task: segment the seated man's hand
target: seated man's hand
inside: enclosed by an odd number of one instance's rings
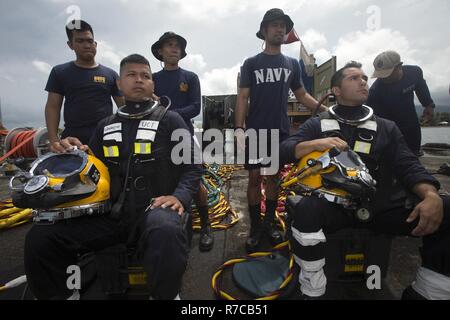
[[[51,152],[58,153],[64,153],[66,152],[65,148],[61,145],[61,141],[59,140],[55,140],[57,141],[50,142],[49,145],[49,149]]]
[[[87,151],[88,150],[88,146],[87,145],[83,145],[77,138],[73,137],[68,137],[58,141],[51,142],[49,147],[51,152],[60,153],[64,153],[68,152],[73,151],[75,147],[83,151]]]
[[[320,151],[324,151],[331,148],[335,147],[342,151],[348,150],[348,146],[347,142],[337,137],[330,137],[328,138],[318,139],[314,141],[315,150]]]
[[[419,222],[415,229],[410,233],[414,236],[423,236],[434,233],[439,227],[442,221],[443,217],[443,202],[441,197],[436,193],[430,193],[417,205],[411,213],[406,221],[410,223],[417,219],[419,216]]]
[[[156,198],[155,198],[153,203],[150,208],[152,209],[160,207],[165,208],[171,207],[169,208],[173,210],[177,211],[180,216],[184,213],[184,208],[180,201],[174,196],[161,196]]]

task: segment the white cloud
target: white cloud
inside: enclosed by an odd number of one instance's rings
[[[426,59],[423,64],[420,64],[424,72],[424,76],[430,88],[433,88],[433,91],[448,92],[450,84],[450,65],[448,62],[448,58],[450,55],[450,46],[442,50],[432,53],[430,52],[431,56]]]
[[[338,11],[341,12],[349,12],[350,8],[359,8],[365,3],[369,0],[322,0],[318,1],[296,1],[297,5],[292,5],[292,1],[285,7],[287,8],[291,7],[294,11],[305,12],[310,12],[316,15],[322,19],[328,15],[332,15]]]
[[[15,113],[33,118],[32,109],[42,121],[46,95],[44,89],[49,68],[44,62],[53,66],[74,59],[73,53],[64,46],[65,38],[63,26],[69,16],[65,9],[75,2],[82,10],[82,17],[92,24],[97,38],[103,40],[99,44],[97,61],[117,70],[120,60],[129,53],[141,53],[149,59],[154,71],[158,71],[159,63],[150,53],[150,46],[164,31],[171,30],[181,33],[189,41],[188,56],[179,63],[182,67],[197,73],[201,80],[202,94],[224,94],[236,92],[236,79],[240,64],[245,56],[252,56],[261,51],[261,42],[254,35],[265,12],[272,7],[282,8],[294,21],[296,30],[304,42],[308,52],[314,54],[318,65],[326,61],[333,55],[337,55],[338,67],[352,59],[362,61],[367,74],[371,74],[373,58],[380,52],[391,48],[399,51],[406,64],[417,64],[422,68],[433,97],[441,97],[443,105],[450,105],[448,90],[450,75],[450,65],[447,60],[450,55],[450,46],[445,36],[450,22],[448,18],[449,0],[400,0],[396,1],[346,0],[324,0],[318,1],[294,0],[191,0],[117,0],[113,1],[45,0],[25,3],[5,0],[1,2],[0,7],[11,13],[0,21],[4,28],[0,38],[10,40],[9,45],[0,51],[0,93],[4,107],[4,116]],[[381,9],[380,29],[372,32],[364,31],[372,14],[366,11],[373,4]],[[281,47],[283,54],[299,58],[299,42]],[[30,30],[50,31],[43,46],[41,40],[35,38]],[[36,45],[40,48],[37,56],[30,58],[30,53]],[[99,7],[103,8],[104,15],[97,15]],[[46,19],[34,19],[37,15]],[[23,39],[19,43],[13,39]]]
[[[109,44],[105,41],[97,41],[98,45],[97,50],[97,55],[96,57],[99,62],[108,66],[109,67],[118,69],[120,64],[120,61],[127,55],[122,52],[117,52],[113,46]]]
[[[303,34],[299,35],[300,38],[308,53],[310,54],[312,53],[316,58],[317,64],[323,62],[329,59],[331,55],[328,50],[324,49],[328,41],[323,33],[313,29],[309,29]],[[282,51],[285,55],[297,58],[298,60],[300,53],[300,42],[295,42],[290,44],[282,46]]]
[[[189,1],[181,0],[165,0],[165,2],[171,3],[180,10],[182,14],[196,20],[201,20],[212,21],[227,17],[248,11],[248,10],[264,12],[273,7],[286,8],[285,11],[289,11],[292,10],[292,1],[286,0],[272,1],[274,0],[262,0],[249,2],[245,2],[240,0],[217,0],[213,1],[209,0],[193,0]],[[294,9],[307,1],[305,0],[297,1]]]
[[[294,58],[299,59],[300,53],[300,42],[294,42],[294,43],[283,45],[281,49],[283,54]]]
[[[374,31],[358,31],[349,33],[340,38],[336,46],[331,50],[333,55],[337,56],[337,67],[338,69],[343,66],[348,62],[352,60],[360,62],[363,64],[363,68],[367,75],[370,77],[374,70],[373,65],[373,61],[377,54],[387,50],[396,50],[402,57],[403,61],[408,61],[409,64],[415,64],[416,60],[413,58],[414,50],[412,49],[408,40],[402,33],[388,29],[381,29]],[[373,81],[375,80],[370,80],[370,85]]]
[[[33,60],[32,63],[35,68],[39,71],[47,75],[49,74],[52,68],[49,64],[43,61],[35,60]]]
[[[342,67],[347,61],[354,60],[361,62],[366,73],[370,76],[373,72],[373,61],[377,54],[387,50],[394,50],[399,53],[404,64],[421,66],[425,78],[431,91],[437,92],[448,89],[450,78],[450,64],[448,64],[448,58],[450,55],[450,47],[444,48],[440,50],[430,50],[425,52],[416,48],[416,43],[410,41],[401,32],[388,29],[380,29],[375,31],[353,32],[345,35],[338,40],[338,44],[332,49],[333,55],[338,56],[337,68]],[[315,54],[319,61],[319,53],[325,57],[327,50],[322,51],[318,50]]]
[[[297,11],[302,12],[306,10],[318,11],[317,2],[305,0],[280,0],[276,1],[272,0],[247,1],[237,0],[193,0],[189,1],[181,0],[158,0],[155,2],[163,4],[169,8],[174,9],[178,9],[180,14],[191,19],[199,21],[206,21],[215,22],[222,19],[247,12],[249,16],[255,12],[260,16],[258,23],[260,22],[265,12],[271,8],[281,8],[287,14],[291,16]],[[368,0],[321,0],[320,5],[320,13],[322,14],[324,10],[331,11],[348,7],[355,7]]]
[[[232,94],[237,94],[237,76],[240,70],[240,63],[228,68],[217,68],[210,71],[204,73],[200,78],[202,90],[202,95]]]
[[[308,52],[313,52],[326,46],[328,41],[327,40],[324,34],[316,30],[312,29],[308,29],[305,33],[303,33],[300,37],[304,45]]]
[[[72,0],[50,0],[50,2],[55,3],[73,3],[77,1]]]
[[[11,83],[16,83],[16,80],[10,76],[5,74],[1,74],[3,75],[0,75],[0,78],[2,78],[10,82]]]
[[[318,50],[313,52],[316,59],[316,63],[318,66],[332,58],[332,53],[326,49],[322,48]]]
[[[180,63],[181,67],[194,72],[198,74],[202,72],[206,67],[207,65],[202,54],[188,54],[184,59],[180,61]]]

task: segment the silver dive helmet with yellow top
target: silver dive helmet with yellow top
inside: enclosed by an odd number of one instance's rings
[[[357,153],[350,149],[342,152],[335,147],[324,152],[315,151],[303,157],[291,170],[282,182],[281,187],[292,191],[303,196],[314,195],[325,199],[330,202],[336,203],[353,213],[357,219],[363,222],[367,222],[371,220],[373,216],[371,208],[371,203],[376,190],[376,182],[370,174],[367,168]]]
[[[110,210],[110,179],[108,169],[99,159],[92,155],[75,148],[72,152],[64,153],[47,153],[34,161],[29,172],[22,172],[12,177],[9,184],[12,191],[12,197],[14,205],[21,208],[32,208],[35,223],[53,223],[57,221],[81,216],[102,214]]]

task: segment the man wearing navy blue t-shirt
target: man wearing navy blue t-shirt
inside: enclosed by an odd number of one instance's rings
[[[173,32],[165,32],[152,46],[151,50],[156,59],[161,60],[164,64],[164,68],[160,71],[153,74],[153,78],[155,85],[155,94],[159,97],[168,96],[171,103],[169,109],[181,115],[188,127],[195,140],[194,129],[191,120],[200,113],[201,105],[201,95],[200,84],[198,76],[193,72],[180,68],[177,63],[187,55],[185,50],[187,45],[187,41],[179,35]],[[208,215],[207,192],[206,188],[200,183],[199,190],[194,198],[199,214],[201,225],[199,247],[200,251],[208,251],[212,249],[214,240]]]
[[[255,129],[258,133],[260,129],[279,130],[280,142],[289,136],[289,122],[287,112],[289,89],[291,89],[298,101],[313,111],[319,103],[303,89],[299,62],[295,59],[286,56],[281,53],[281,46],[284,42],[285,36],[293,29],[293,21],[280,9],[275,8],[267,11],[263,18],[256,36],[265,41],[265,48],[263,52],[246,60],[241,68],[240,86],[237,102],[235,118],[235,126],[239,144],[240,129]],[[268,152],[271,148],[270,144],[262,146],[262,141],[258,138],[256,142],[258,149],[256,159],[251,158],[248,145],[254,142],[246,143],[246,168],[249,172],[249,181],[247,193],[251,224],[250,234],[247,240],[246,246],[248,253],[256,250],[264,233],[268,234],[272,243],[278,243],[282,241],[282,236],[279,231],[275,229],[273,224],[277,205],[278,189],[276,175],[266,176],[266,212],[263,225],[260,221],[261,181],[262,177],[259,169],[263,168],[261,154],[261,148],[266,147]],[[250,97],[250,106],[248,109],[248,101]],[[268,141],[272,140],[268,137]]]
[[[112,96],[117,106],[123,105],[124,101],[116,85],[117,73],[111,69],[96,63],[95,59],[97,43],[95,42],[92,27],[86,22],[82,20],[73,20],[66,25],[66,31],[68,38],[68,45],[75,53],[77,60],[56,66],[52,69],[45,89],[49,93],[45,109],[46,124],[49,136],[50,150],[54,152],[64,152],[64,148],[60,144],[58,133],[61,109],[64,99],[64,130],[62,134],[62,138],[69,136],[76,137],[86,145],[94,132],[97,122],[113,113]]]
[[[424,109],[422,120],[426,122],[430,121],[433,116],[435,106],[430,94],[429,90],[420,67],[409,65],[403,65],[399,54],[394,51],[387,51],[379,54],[374,61],[375,70],[372,77],[377,79],[370,88],[367,104],[374,109],[375,114],[395,122],[404,136],[408,146],[414,154],[420,155],[421,137],[421,130],[419,121],[414,104],[414,91]]]

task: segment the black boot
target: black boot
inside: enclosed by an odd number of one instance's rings
[[[411,285],[404,289],[401,299],[402,300],[427,300],[427,299],[414,290]]]
[[[261,238],[262,234],[262,226],[260,216],[260,205],[257,205],[253,206],[249,206],[249,209],[251,226],[249,235],[246,241],[246,249],[247,253],[251,253],[256,252],[260,243]]]
[[[264,219],[263,226],[264,224],[264,231],[268,237],[272,245],[276,245],[283,242],[283,237],[280,231],[276,228],[275,221],[275,212],[277,204],[277,201],[271,200],[266,199],[266,213]]]
[[[210,251],[212,248],[214,243],[214,239],[211,226],[208,215],[208,208],[207,206],[203,206],[198,208],[200,218],[201,226],[200,234],[199,249],[201,251]]]

